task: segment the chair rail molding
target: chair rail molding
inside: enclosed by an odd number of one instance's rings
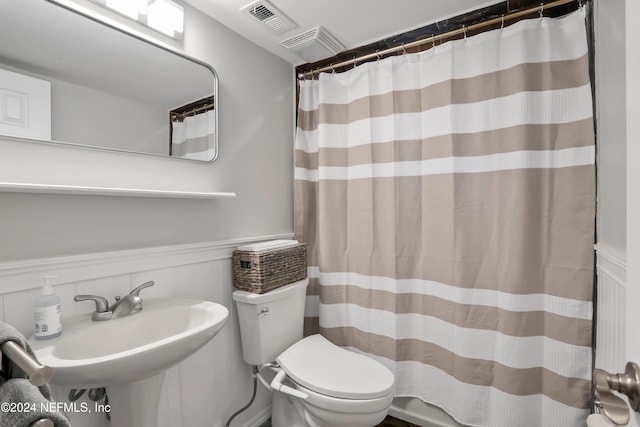
[[[54,275],[58,277],[51,284],[58,285],[139,272],[230,258],[235,247],[240,245],[278,239],[293,239],[293,232],[283,234],[258,236],[210,242],[145,248],[94,253],[79,255],[11,261],[0,263],[0,294],[41,288],[43,275]]]
[[[606,274],[613,277],[617,281],[619,285],[626,287],[626,276],[627,266],[626,259],[622,258],[625,256],[614,249],[604,245],[596,244],[594,247],[596,255],[596,269],[606,272]]]

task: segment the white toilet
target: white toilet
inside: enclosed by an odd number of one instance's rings
[[[394,377],[388,369],[373,359],[341,348],[333,344],[320,335],[313,335],[302,339],[305,300],[308,278],[262,294],[256,294],[243,291],[234,291],[233,298],[237,304],[244,359],[246,363],[260,367],[275,361],[270,367],[277,372],[270,385],[275,392],[273,396],[272,423],[273,427],[317,427],[332,426],[371,427],[382,421],[388,412],[393,397]]]

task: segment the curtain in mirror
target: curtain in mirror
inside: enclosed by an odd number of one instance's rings
[[[210,110],[205,112],[185,117],[182,122],[172,122],[172,134],[171,153],[172,157],[177,157],[187,159],[209,161],[215,158],[215,145],[210,143],[215,137],[216,125],[216,117],[215,110]]]

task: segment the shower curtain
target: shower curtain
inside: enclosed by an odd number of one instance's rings
[[[216,117],[214,109],[205,112],[184,118],[183,122],[172,122],[172,133],[171,156],[176,157],[208,161],[213,159],[215,156],[214,144],[209,142],[214,138],[216,130]]]
[[[584,11],[580,10],[561,18],[539,18],[435,47],[420,54],[406,54],[358,66],[347,72],[321,74],[318,81],[301,81],[295,152],[295,238],[309,245],[309,285],[305,323],[306,333],[318,331],[336,344],[379,360],[396,375],[396,396],[412,396],[442,408],[463,424],[488,427],[585,426],[590,394],[594,222],[595,208],[595,152]]]

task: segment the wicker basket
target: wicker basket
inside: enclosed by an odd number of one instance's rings
[[[306,244],[300,244],[293,247],[262,252],[243,251],[237,250],[233,252],[233,283],[236,288],[245,291],[261,294],[282,286],[304,279],[307,275],[307,267]]]

